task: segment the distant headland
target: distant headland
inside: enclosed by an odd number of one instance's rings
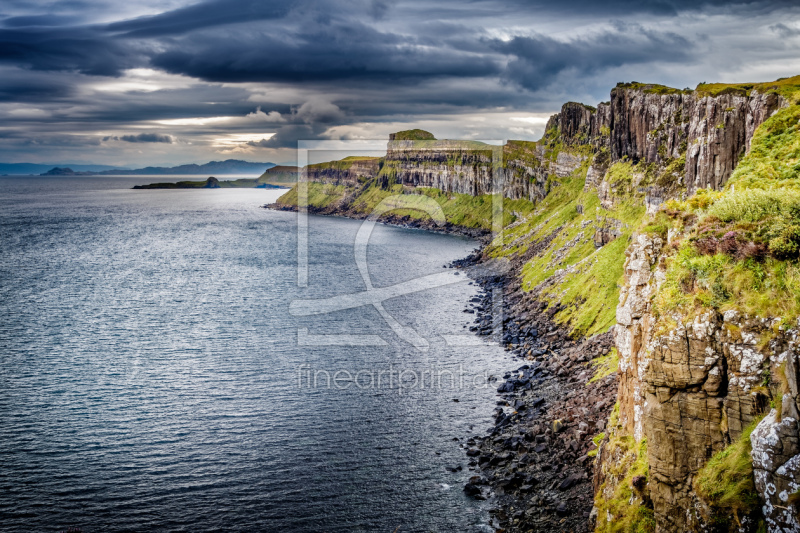
[[[298,167],[292,166],[272,166],[257,178],[243,178],[232,180],[220,180],[213,176],[201,181],[185,181],[156,183],[134,186],[133,189],[185,189],[208,188],[288,188],[293,186],[297,181]]]
[[[171,167],[148,167],[136,169],[116,169],[97,171],[90,170],[76,171],[71,168],[57,166],[41,174],[43,176],[79,176],[102,175],[194,175],[211,174],[222,175],[261,174],[265,171],[276,166],[273,162],[249,162],[241,160],[230,159],[223,161],[213,161],[203,164],[188,164]]]

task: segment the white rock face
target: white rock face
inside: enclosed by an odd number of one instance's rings
[[[752,455],[756,488],[761,496],[763,503],[762,509],[769,533],[800,532],[796,509],[788,503],[789,495],[800,489],[800,447],[798,443],[798,426],[796,418],[784,418],[778,421],[778,412],[774,409],[760,422],[751,435]]]

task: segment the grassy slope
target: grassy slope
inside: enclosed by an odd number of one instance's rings
[[[345,186],[308,182],[308,205],[312,207],[321,208],[325,208],[333,203],[342,199],[347,192]],[[298,196],[297,187],[296,185],[279,198],[276,203],[280,204],[297,206],[298,202]]]
[[[645,210],[640,199],[626,190],[620,189],[620,200],[611,211],[601,207],[596,191],[583,191],[588,165],[588,161],[570,177],[553,184],[550,193],[524,221],[506,230],[502,242],[496,240],[488,252],[494,256],[509,256],[525,253],[532,244],[557,233],[546,249],[529,260],[523,267],[523,288],[527,290],[542,289],[541,295],[554,304],[559,303],[566,307],[555,316],[557,320],[568,325],[575,334],[593,334],[605,331],[614,324],[625,255],[630,236],[645,221]],[[596,228],[617,222],[621,223],[621,236],[599,249],[594,246],[594,235]],[[629,181],[634,167],[628,163],[620,163],[611,168],[612,173],[626,176]],[[553,285],[548,285],[556,271],[571,269]]]
[[[800,166],[800,106],[793,105],[778,112],[761,126],[754,137],[751,150],[737,168],[723,192],[699,191],[685,202],[672,202],[670,224],[679,229],[696,217],[696,223],[687,231],[668,263],[667,280],[656,298],[656,310],[662,314],[679,311],[690,316],[711,306],[720,310],[737,309],[750,315],[781,317],[788,323],[793,323],[800,315]],[[725,241],[736,243],[725,249]],[[752,249],[750,257],[741,255]]]
[[[741,524],[742,519],[753,511],[759,504],[759,497],[754,483],[750,436],[762,417],[758,417],[754,422],[749,425],[739,438],[724,449],[716,453],[697,474],[694,481],[694,488],[697,494],[701,496],[710,507],[712,512],[712,522],[720,524],[728,524],[732,515],[737,524]]]

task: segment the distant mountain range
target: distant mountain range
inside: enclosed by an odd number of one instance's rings
[[[172,167],[148,167],[136,169],[97,165],[49,165],[25,163],[18,163],[12,164],[0,163],[0,174],[17,175],[27,175],[34,174],[52,176],[91,175],[200,175],[205,174],[228,175],[240,174],[257,176],[276,165],[270,162],[250,162],[239,160],[230,159],[223,161],[213,161],[201,165],[195,164],[189,164]]]
[[[268,169],[277,166],[273,163],[269,162],[259,163],[250,162],[239,160],[230,159],[223,161],[212,161],[208,163],[200,165],[194,164],[189,164],[172,167],[147,167],[139,169],[129,170],[110,170],[99,172],[96,174],[107,175],[193,175],[206,174],[223,175],[246,174],[259,176]]]
[[[23,163],[0,163],[0,175],[38,175],[46,172],[54,167],[68,167],[75,172],[100,172],[109,170],[118,171],[126,171],[130,169],[120,167],[116,167],[108,165],[80,164],[45,164]]]

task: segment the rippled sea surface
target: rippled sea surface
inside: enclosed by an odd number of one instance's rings
[[[445,343],[443,335],[463,333],[471,316],[461,311],[477,290],[461,276],[462,282],[385,301],[385,309],[402,325],[414,328],[431,346],[422,352],[398,337],[372,306],[307,317],[290,316],[289,302],[363,291],[366,287],[354,260],[353,244],[361,222],[336,218],[310,217],[308,288],[297,286],[297,214],[260,209],[282,192],[260,190],[129,190],[133,184],[150,182],[153,178],[115,177],[69,178],[0,178],[0,528],[4,531],[60,531],[72,526],[87,532],[140,531],[384,531],[482,531],[488,519],[483,504],[467,499],[460,490],[470,474],[460,443],[490,427],[495,394],[485,376],[500,374],[513,363],[497,346],[456,347]],[[379,288],[443,270],[442,265],[467,254],[477,243],[454,237],[378,225],[369,241],[368,260],[373,283]],[[385,346],[320,345],[320,335],[379,335]],[[445,469],[459,465],[464,469],[454,474]]]

